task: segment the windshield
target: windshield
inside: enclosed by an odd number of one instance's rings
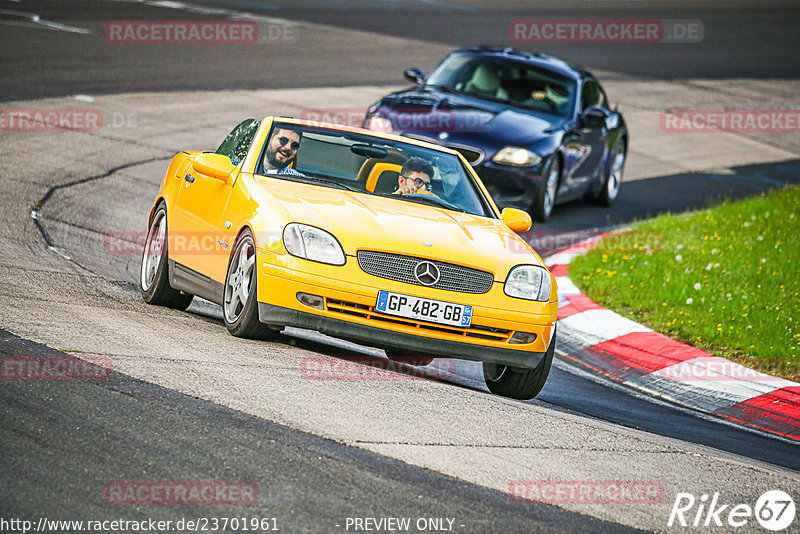
[[[457,92],[500,102],[527,109],[570,118],[575,103],[576,82],[568,77],[551,70],[513,60],[480,55],[454,54],[443,61],[427,79],[426,85],[440,87]]]
[[[482,216],[495,217],[476,182],[456,156],[398,141],[385,140],[367,135],[340,131],[323,127],[280,123],[274,123],[261,153],[256,173],[261,175],[391,198],[401,202],[414,202]]]

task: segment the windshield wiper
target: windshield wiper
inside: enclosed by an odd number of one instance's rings
[[[465,210],[438,197],[427,195],[406,195],[382,194],[381,196],[396,198],[412,202],[428,204],[464,213]]]

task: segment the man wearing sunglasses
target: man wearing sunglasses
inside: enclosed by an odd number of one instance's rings
[[[294,175],[303,176],[303,174],[295,170],[289,166],[295,159],[299,147],[303,132],[299,129],[294,129],[285,127],[281,127],[274,130],[266,149],[263,162],[264,172],[273,174]]]
[[[418,157],[411,157],[403,166],[398,177],[398,187],[394,194],[408,195],[429,192],[431,191],[431,179],[434,174],[433,166],[429,162],[422,158]]]

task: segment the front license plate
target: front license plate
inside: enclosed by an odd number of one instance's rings
[[[383,291],[379,291],[375,310],[384,313],[409,318],[465,328],[470,326],[473,309],[472,306],[451,303],[424,298]]]

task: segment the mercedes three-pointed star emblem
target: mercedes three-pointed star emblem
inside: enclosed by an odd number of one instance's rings
[[[427,286],[431,286],[437,283],[440,277],[440,272],[438,267],[430,261],[422,261],[417,264],[414,271],[415,277],[420,283]]]

